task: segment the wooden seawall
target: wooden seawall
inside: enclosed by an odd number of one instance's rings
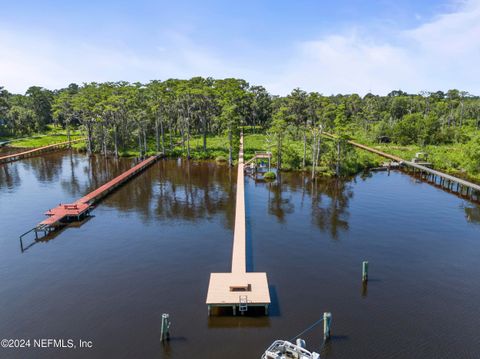
[[[78,139],[49,145],[41,147],[35,148],[21,152],[8,155],[0,157],[0,164],[7,163],[35,156],[45,152],[49,152],[53,150],[58,149],[69,146],[74,143],[85,140],[83,138],[82,139]]]
[[[243,133],[240,138],[240,147],[237,174],[237,184],[234,237],[233,244],[231,273],[211,273],[210,278],[206,302],[210,316],[212,307],[231,307],[235,316],[237,309],[242,313],[246,312],[249,307],[264,307],[267,315],[270,301],[268,282],[266,273],[255,273],[246,271],[246,236],[245,203],[244,168],[243,147]]]

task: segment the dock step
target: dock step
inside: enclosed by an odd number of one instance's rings
[[[245,295],[243,295],[239,297],[239,311],[242,312],[246,312],[248,309],[248,297]]]

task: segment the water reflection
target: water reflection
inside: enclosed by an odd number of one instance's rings
[[[61,188],[68,192],[73,196],[82,196],[82,188],[80,178],[79,179],[76,170],[79,166],[81,161],[78,156],[74,156],[73,152],[69,151],[71,152],[66,156],[65,161],[69,163],[69,170],[68,177],[62,178],[61,183]]]
[[[224,227],[233,230],[234,220],[236,169],[207,162],[198,162],[163,160],[158,162],[125,185],[124,190],[117,191],[103,200],[102,205],[112,207],[122,212],[135,212],[145,221],[156,219],[181,220],[195,221],[213,218],[218,213],[224,213]],[[107,158],[99,156],[88,157],[72,153],[63,153],[27,160],[22,166],[30,170],[38,181],[53,181],[58,178],[62,189],[73,199],[77,199],[107,182],[132,166],[132,160]],[[19,168],[17,164],[12,166],[2,166],[1,171],[0,184],[12,187],[12,182],[20,183]],[[41,240],[48,241],[58,236],[62,231],[56,231]],[[83,222],[69,224],[70,227],[76,225],[80,226]],[[57,200],[61,202],[67,199],[59,196]],[[25,248],[31,247],[26,243]]]
[[[464,207],[465,215],[466,218],[468,222],[476,224],[480,224],[480,207],[474,206],[476,207]]]
[[[236,170],[225,166],[218,166],[213,163],[166,160],[162,160],[133,180],[134,184],[128,185],[128,191],[119,191],[117,195],[106,201],[106,205],[111,205],[123,211],[134,211],[141,214],[143,220],[162,219],[196,221],[200,219],[211,218],[218,213],[225,213],[225,227],[233,230],[235,198],[235,177],[230,174]]]
[[[43,156],[33,157],[26,160],[21,160],[20,162],[24,170],[32,172],[35,176],[38,182],[46,182],[57,181],[61,175],[62,169],[63,155],[45,155]]]
[[[301,192],[300,206],[310,205],[311,209],[311,220],[320,230],[329,232],[333,238],[338,238],[339,230],[349,230],[348,219],[349,215],[348,208],[350,199],[353,197],[353,191],[349,180],[343,180],[324,178],[317,179],[312,181],[308,175],[295,173],[284,173],[279,175],[276,182],[267,184],[269,191],[269,213],[275,216],[280,223],[284,223],[287,215],[295,212],[295,201],[292,194]]]
[[[221,212],[225,212],[225,224],[227,228],[233,229],[235,200],[235,186],[236,176],[231,175],[237,171],[226,166],[218,166],[213,163],[199,163],[184,161],[162,161],[158,167],[158,180],[156,184],[157,190],[154,196],[155,212],[159,218],[167,219],[174,218],[193,221],[200,218],[210,218]]]
[[[90,158],[74,153],[55,153],[44,157],[62,157],[59,182],[43,183],[40,192],[33,166],[26,172],[22,161],[0,168],[1,186],[13,185],[21,179],[21,186],[0,193],[0,211],[3,219],[1,236],[0,304],[4,309],[0,322],[1,332],[40,338],[43,332],[59,333],[68,326],[71,337],[83,337],[87,333],[99,343],[87,354],[92,358],[115,357],[160,358],[256,358],[276,338],[291,338],[325,310],[334,313],[334,334],[321,350],[322,358],[351,358],[396,357],[401,347],[403,358],[446,358],[453,355],[474,357],[477,349],[478,316],[473,315],[480,297],[478,255],[478,228],[465,222],[479,223],[479,210],[472,204],[426,186],[414,186],[402,173],[378,174],[364,182],[326,180],[314,182],[297,173],[284,173],[277,183],[253,185],[248,179],[246,193],[256,270],[268,272],[272,304],[269,317],[207,317],[205,302],[209,273],[230,267],[235,192],[236,170],[206,162],[160,161],[104,200],[94,213],[97,217],[77,231],[68,228],[56,241],[34,246],[21,257],[15,239],[27,223],[35,224],[50,202],[76,198],[99,186],[133,164],[129,159]],[[170,312],[173,318],[172,340],[163,347],[159,342],[159,313]],[[366,257],[374,263],[379,277],[370,279],[368,287],[361,284],[360,263]],[[305,338],[309,347],[319,352],[322,335],[320,326]],[[26,357],[48,358],[50,353],[31,352]],[[445,327],[445,312],[459,320]],[[3,204],[14,200],[19,217]],[[356,240],[331,241],[337,235]],[[391,231],[397,220],[405,224]],[[395,188],[387,197],[383,188]],[[44,166],[47,162],[35,161],[35,165]],[[61,315],[52,316],[60,307]],[[131,330],[124,330],[127,321]],[[128,218],[119,218],[128,212]]]
[[[21,184],[21,180],[17,166],[10,164],[2,164],[4,165],[0,165],[0,190],[5,188],[7,189],[11,189]]]
[[[282,187],[288,187],[288,182],[284,184],[283,181],[283,175],[279,173],[276,181],[272,183],[268,183],[269,194],[268,201],[268,208],[269,214],[273,215],[277,218],[280,223],[285,223],[285,218],[287,214],[293,213],[294,209],[294,205],[292,201],[292,195]]]

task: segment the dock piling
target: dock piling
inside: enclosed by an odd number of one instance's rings
[[[329,312],[324,312],[323,316],[324,332],[324,340],[326,340],[330,339],[331,329],[332,314]]]
[[[363,261],[362,264],[362,280],[363,282],[367,282],[368,280],[368,266],[369,262],[367,261]]]
[[[170,325],[171,323],[169,318],[169,314],[165,313],[163,315],[162,313],[161,332],[160,341],[163,342],[166,340],[169,340],[170,336],[169,331]]]

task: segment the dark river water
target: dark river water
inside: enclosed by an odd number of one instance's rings
[[[258,358],[274,339],[290,339],[316,321],[326,311],[332,312],[332,339],[324,345],[321,325],[303,336],[310,350],[320,351],[323,358],[478,358],[480,343],[480,209],[473,204],[398,172],[383,172],[342,182],[323,180],[313,184],[299,173],[284,173],[276,183],[268,184],[246,179],[247,235],[247,265],[250,270],[268,273],[272,302],[270,316],[208,316],[205,302],[210,272],[229,272],[233,234],[236,170],[211,163],[192,163],[170,160],[160,161],[109,196],[93,211],[94,216],[81,225],[70,226],[47,241],[36,243],[21,253],[19,236],[44,218],[43,212],[59,203],[75,200],[130,167],[131,161],[93,158],[64,151],[0,166],[0,339],[68,339],[93,341],[93,348],[61,349],[49,348],[0,349],[0,358]],[[159,343],[161,315],[168,312],[172,318],[171,341],[165,347]],[[361,284],[361,264],[364,259],[370,262],[370,280],[366,288]]]

